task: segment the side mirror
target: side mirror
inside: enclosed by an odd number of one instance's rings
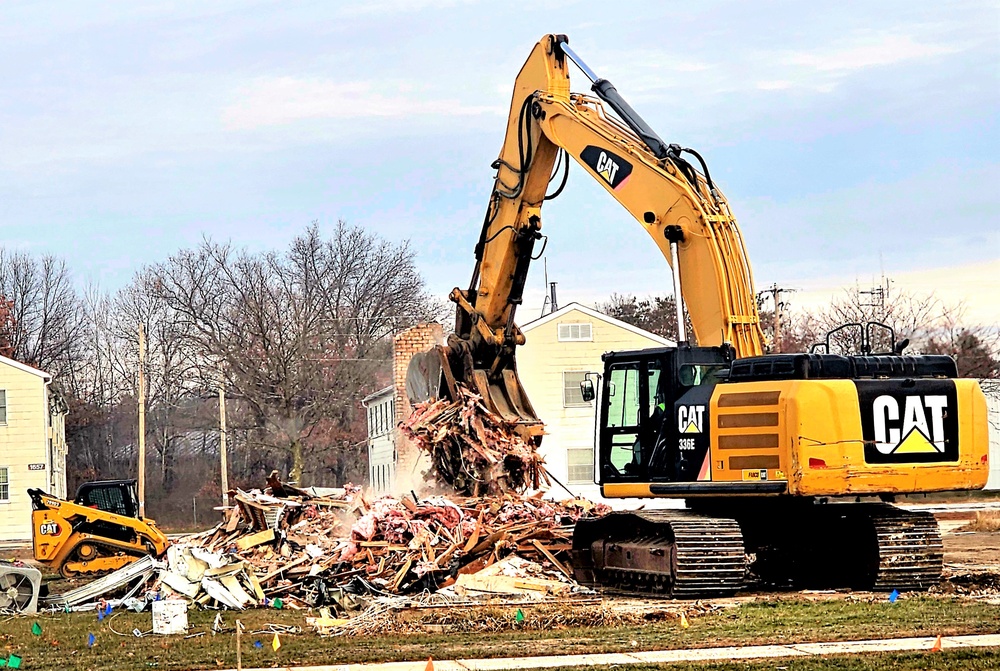
[[[580,382],[581,393],[584,401],[589,403],[589,402],[593,401],[596,396],[594,385],[591,379],[586,379]]]

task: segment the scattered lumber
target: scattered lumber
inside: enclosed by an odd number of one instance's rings
[[[564,595],[580,589],[571,579],[568,553],[574,523],[582,517],[603,514],[607,507],[576,499],[559,502],[543,498],[542,491],[529,496],[509,491],[495,496],[382,497],[369,501],[359,487],[349,486],[335,491],[303,490],[279,483],[273,473],[266,489],[231,492],[232,511],[215,529],[176,540],[168,552],[166,569],[161,570],[157,583],[161,591],[204,604],[236,609],[265,605],[295,608],[327,606],[341,615],[364,605],[357,599],[359,594],[404,595],[453,589],[465,594]]]

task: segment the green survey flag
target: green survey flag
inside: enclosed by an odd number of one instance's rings
[[[517,623],[520,623],[524,621],[525,617],[521,609],[519,608],[516,613],[515,619]]]
[[[42,636],[42,629],[39,623],[37,621],[32,624],[31,633],[36,636]]]

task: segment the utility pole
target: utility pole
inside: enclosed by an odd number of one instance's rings
[[[139,518],[145,518],[145,398],[146,394],[145,383],[145,333],[143,324],[140,320],[138,334],[139,359],[138,376],[138,480]]]
[[[774,303],[773,320],[772,353],[781,353],[781,328],[783,311],[787,304],[780,299],[783,292],[790,292],[795,290],[779,287],[775,282],[772,286],[764,290],[761,294],[770,294]]]
[[[225,508],[228,504],[228,499],[227,495],[228,489],[227,445],[226,413],[225,398],[225,386],[224,379],[220,379],[218,391],[219,399],[219,414],[220,436],[219,440],[221,469],[221,488],[222,506]]]

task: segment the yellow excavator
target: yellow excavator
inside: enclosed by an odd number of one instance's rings
[[[32,534],[34,559],[58,571],[65,578],[101,575],[118,569],[146,555],[161,556],[166,550],[170,542],[152,519],[140,517],[136,480],[111,480],[86,483],[80,486],[73,501],[64,500],[37,489],[27,490],[32,502]]]
[[[469,288],[450,293],[457,306],[456,325],[446,344],[413,359],[406,384],[411,400],[453,396],[459,382],[479,392],[490,409],[516,425],[523,437],[539,442],[544,430],[516,374],[515,350],[526,339],[514,322],[541,229],[541,207],[563,189],[571,157],[633,215],[666,257],[677,304],[678,346],[604,354],[604,373],[583,383],[584,398],[598,401],[597,480],[605,497],[685,498],[686,510],[618,512],[577,524],[573,541],[574,569],[580,582],[689,598],[731,594],[743,588],[750,574],[765,584],[843,586],[883,590],[926,589],[940,580],[943,550],[934,516],[890,505],[899,494],[983,488],[989,472],[986,399],[975,380],[958,379],[954,361],[945,356],[904,356],[900,345],[879,354],[867,346],[859,356],[824,353],[765,355],[749,261],[737,223],[698,152],[662,140],[604,78],[599,78],[571,49],[565,35],[547,35],[535,46],[516,79],[504,143],[494,167],[497,176],[475,253],[476,263]],[[569,66],[572,61],[586,76],[596,97],[570,92]],[[686,303],[693,329],[693,343],[685,333],[683,309]],[[857,325],[864,336],[876,325]]]

